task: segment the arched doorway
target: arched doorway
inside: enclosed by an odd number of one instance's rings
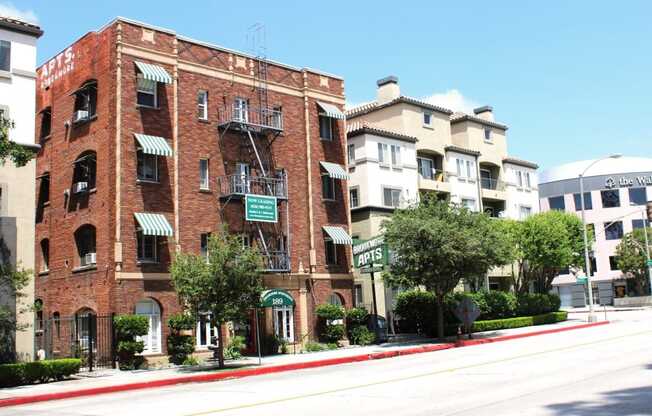
[[[139,340],[144,342],[144,347],[143,354],[156,354],[161,352],[161,310],[158,302],[150,298],[145,298],[136,303],[135,312],[137,315],[141,315],[147,317],[149,324],[149,329],[148,334],[142,337],[139,337]]]

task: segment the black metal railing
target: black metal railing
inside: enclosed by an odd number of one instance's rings
[[[288,253],[285,251],[269,251],[267,254],[263,253],[264,263],[264,270],[267,271],[277,272],[284,271],[290,271],[290,259]]]
[[[269,108],[259,108],[234,104],[231,106],[226,106],[220,111],[219,118],[219,125],[225,125],[231,123],[241,124],[274,130],[283,131],[283,119],[281,111]]]
[[[234,174],[236,175],[229,175],[218,178],[219,193],[221,197],[226,196],[251,194],[269,196],[273,196],[279,198],[287,198],[287,182],[285,177],[263,177],[248,175]]]

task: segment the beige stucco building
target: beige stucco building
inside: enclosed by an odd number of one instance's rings
[[[10,140],[35,150],[39,147],[34,144],[36,43],[42,32],[39,27],[25,22],[0,16],[0,116],[13,121],[15,125],[9,132]],[[35,163],[33,160],[23,167],[16,167],[9,161],[0,167],[0,261],[7,262],[24,269],[34,270]],[[18,358],[22,360],[32,360],[34,351],[33,332],[34,315],[31,308],[34,303],[34,283],[32,279],[28,286],[22,290],[25,296],[17,299],[5,295],[0,301],[16,312],[18,324],[30,328],[16,333],[15,346]]]
[[[508,126],[495,120],[492,107],[486,106],[475,109],[473,114],[460,113],[401,94],[397,77],[391,76],[377,81],[377,97],[375,101],[347,111],[350,193],[353,237],[365,240],[380,234],[382,221],[396,208],[426,193],[432,193],[473,210],[487,212],[490,216],[522,219],[538,211],[537,164],[511,157],[508,152],[507,137]],[[376,291],[379,314],[391,320],[392,292],[378,281]],[[355,287],[357,303],[369,308],[371,289],[368,276],[358,274]],[[481,280],[492,289],[508,290],[507,270],[495,270]],[[381,139],[388,143],[388,149],[378,143]],[[395,154],[399,155],[399,164],[395,166]],[[394,150],[394,145],[401,149]]]

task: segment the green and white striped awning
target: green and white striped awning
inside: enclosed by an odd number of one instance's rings
[[[158,236],[174,236],[174,231],[164,215],[160,214],[146,213],[134,213],[135,217],[142,231],[143,235]]]
[[[325,169],[330,177],[337,179],[348,180],[349,176],[345,170],[342,166],[331,162],[320,161],[320,165]]]
[[[168,84],[172,84],[172,78],[167,71],[163,68],[159,66],[151,64],[135,61],[135,63],[138,69],[143,75],[144,78],[152,81],[164,83]]]
[[[173,155],[173,151],[167,142],[165,138],[161,137],[135,133],[134,135],[136,139],[141,147],[143,153],[148,154],[163,156],[169,157]]]
[[[335,106],[335,105],[318,101],[317,102],[318,106],[323,110],[319,113],[320,115],[336,119],[344,120],[346,115]]]
[[[350,235],[346,231],[344,228],[335,226],[323,226],[322,228],[326,233],[332,240],[334,244],[352,245],[352,239]]]

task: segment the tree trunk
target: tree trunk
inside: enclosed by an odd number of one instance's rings
[[[436,296],[436,306],[437,328],[437,337],[443,340],[444,336],[444,299]]]
[[[223,327],[221,322],[217,324],[217,331],[218,345],[217,352],[218,364],[219,368],[223,368],[225,367],[224,356],[224,340]]]

